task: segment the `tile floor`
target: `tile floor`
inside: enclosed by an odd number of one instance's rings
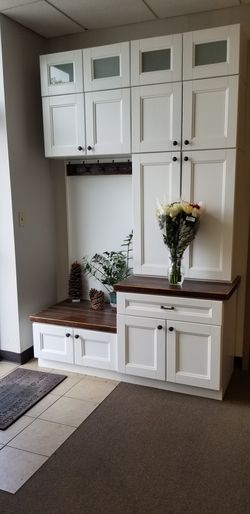
[[[68,377],[32,408],[7,429],[0,432],[0,489],[14,494],[37,470],[93,411],[112,391],[118,385],[117,381],[102,379],[69,372],[63,372]],[[0,378],[17,368],[16,364],[0,360]],[[62,371],[39,367],[36,359],[34,359],[21,367],[49,372],[62,373]]]

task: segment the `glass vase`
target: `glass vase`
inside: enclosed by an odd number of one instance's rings
[[[112,309],[112,310],[116,310],[117,304],[117,295],[116,291],[112,291],[108,294],[110,294],[110,305]]]
[[[168,274],[168,278],[169,284],[177,286],[181,286],[184,280],[184,269],[182,263],[182,258],[178,257],[170,257],[169,263]]]

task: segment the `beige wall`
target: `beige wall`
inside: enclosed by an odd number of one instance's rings
[[[39,36],[1,15],[0,20],[2,46],[8,149],[9,162],[7,158],[1,170],[1,174],[11,183],[11,191],[7,192],[9,207],[9,212],[5,214],[12,217],[12,227],[11,240],[8,244],[15,257],[12,272],[17,281],[17,304],[15,303],[13,290],[6,287],[3,293],[7,302],[13,293],[13,303],[9,316],[5,317],[0,305],[0,321],[1,331],[6,325],[11,326],[18,315],[19,331],[11,340],[6,341],[6,336],[1,338],[1,349],[17,352],[22,352],[32,345],[32,327],[28,315],[56,301],[55,227],[54,186],[48,162],[44,157],[42,119],[40,93],[39,56],[45,49],[45,40]],[[20,227],[18,223],[18,211],[24,212],[24,226]],[[3,215],[0,224],[4,222]]]

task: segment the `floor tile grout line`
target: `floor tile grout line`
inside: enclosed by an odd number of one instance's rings
[[[33,452],[30,451],[22,448],[18,448],[10,445],[7,443],[5,446],[12,449],[22,451],[29,454],[33,455],[39,455],[39,456],[47,458],[47,459],[55,453],[59,447],[54,450],[50,455],[47,455],[36,452],[33,451]]]
[[[0,441],[0,444],[5,444],[5,445],[9,444],[10,440],[11,441],[25,430],[28,426],[32,425],[36,418],[31,418],[31,417],[29,418],[34,420],[26,426],[19,431],[21,432],[17,432],[7,443],[1,443]],[[23,416],[22,416],[18,419],[22,419],[25,415],[24,413]],[[15,420],[18,421],[20,420]]]

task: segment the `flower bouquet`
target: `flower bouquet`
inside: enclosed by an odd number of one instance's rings
[[[184,278],[181,265],[181,261],[185,250],[194,239],[199,228],[201,211],[201,204],[189,203],[185,201],[181,201],[168,204],[158,204],[156,213],[160,229],[162,233],[164,243],[168,246],[170,253],[170,258],[171,262],[168,273],[169,283],[175,285],[181,285]]]

